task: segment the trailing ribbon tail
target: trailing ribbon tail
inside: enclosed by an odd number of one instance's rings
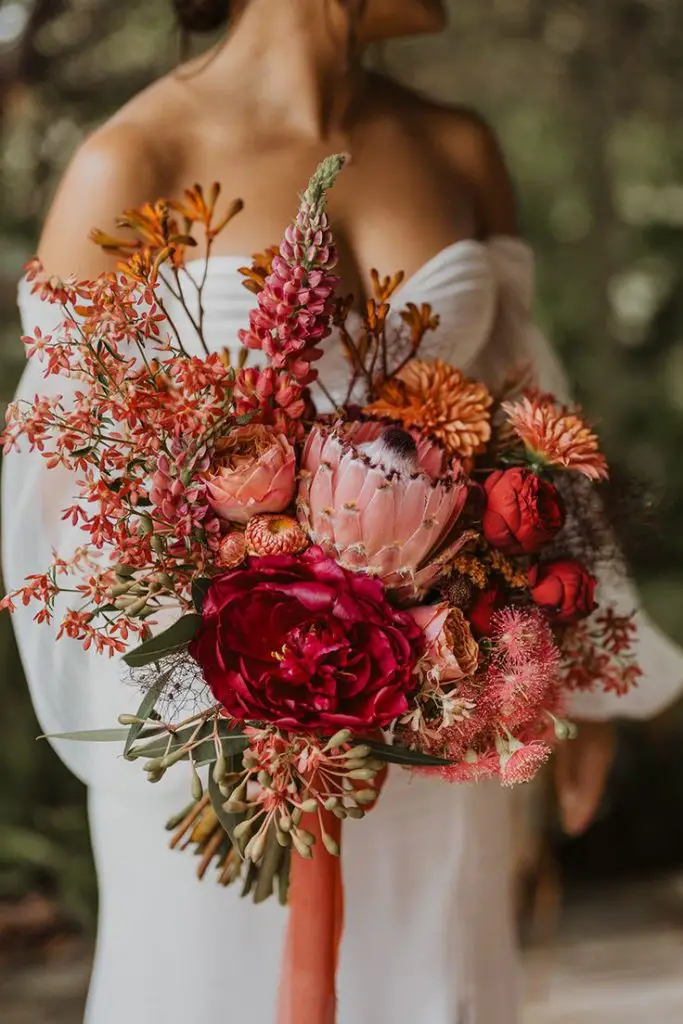
[[[277,1009],[276,1024],[337,1024],[336,976],[343,925],[343,890],[341,860],[328,852],[322,840],[323,830],[341,848],[341,821],[329,811],[323,811],[320,816],[316,813],[303,816],[303,827],[315,837],[314,856],[310,859],[295,855],[292,859],[289,897],[290,907]]]

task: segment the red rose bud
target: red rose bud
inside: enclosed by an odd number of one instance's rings
[[[556,623],[573,623],[590,616],[597,607],[594,596],[597,580],[579,563],[572,560],[562,560],[548,563],[532,569],[529,574],[531,599]]]
[[[504,606],[504,594],[501,586],[495,582],[486,590],[479,593],[474,603],[467,613],[467,617],[475,637],[488,637],[493,631],[492,620],[495,612]]]
[[[381,581],[343,569],[316,546],[300,554],[248,558],[246,566],[215,578],[202,605],[202,623],[189,648],[213,694],[230,715],[240,720],[268,722],[291,731],[322,730],[331,734],[340,729],[368,730],[385,725],[408,709],[408,696],[418,683],[414,670],[425,649],[425,634],[410,615],[389,605]]]
[[[502,471],[497,471],[487,478],[485,485],[487,503],[483,518],[483,530],[486,540],[494,547],[510,555],[532,554],[539,551],[554,538],[564,524],[565,515],[561,496],[555,487],[528,469],[514,468]]]

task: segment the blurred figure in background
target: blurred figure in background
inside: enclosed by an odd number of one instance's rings
[[[91,276],[111,267],[87,237],[94,224],[109,231],[120,211],[160,196],[177,197],[188,182],[217,180],[247,204],[208,269],[207,302],[208,332],[217,348],[236,343],[250,301],[236,272],[249,253],[262,250],[280,236],[292,213],[292,198],[320,159],[334,151],[348,151],[352,159],[331,198],[330,216],[341,250],[340,276],[362,307],[370,267],[407,272],[402,299],[430,303],[442,320],[431,350],[495,386],[514,365],[531,358],[542,387],[564,392],[566,382],[546,342],[532,326],[533,256],[517,236],[513,193],[495,135],[478,117],[458,107],[438,106],[363,68],[360,58],[367,43],[440,30],[445,21],[441,0],[174,0],[184,27],[204,31],[230,25],[229,35],[210,57],[191,62],[137,97],[84,143],[62,183],[45,228],[39,254],[50,274]],[[344,865],[348,902],[340,981],[341,1024],[387,1021],[399,1024],[511,1024],[516,1020],[516,965],[508,888],[508,800],[499,787],[458,788],[401,775],[391,775],[382,802],[363,828],[347,836]],[[198,885],[186,862],[166,850],[163,823],[184,801],[184,793],[167,784],[161,800],[135,773],[122,772],[111,750],[79,745],[58,750],[71,769],[86,782],[101,894],[98,949],[86,1020],[95,1024],[160,1021],[171,1024],[224,1015],[227,993],[234,1012],[249,1012],[255,1024],[268,1024],[273,1018],[284,914],[270,904],[255,911],[235,896]],[[680,653],[642,618],[641,662],[647,675],[640,690],[621,702],[585,695],[576,703],[575,717],[591,720],[557,762],[560,805],[567,830],[579,833],[589,822],[601,795],[613,748],[608,719],[616,712],[645,716],[668,703],[683,676]],[[17,618],[19,644],[39,717],[46,733],[97,727],[113,721],[127,695],[118,670],[35,627],[28,616]],[[9,586],[46,564],[53,546],[65,552],[77,539],[60,512],[69,503],[71,480],[46,474],[40,460],[12,455],[5,468],[4,567]],[[25,330],[49,330],[55,323],[24,282],[19,293]],[[19,389],[26,396],[42,388],[30,366]],[[246,993],[245,1006],[235,1006],[235,992]]]

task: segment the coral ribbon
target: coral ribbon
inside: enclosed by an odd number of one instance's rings
[[[322,841],[322,829],[341,847],[341,821],[330,811],[320,811],[320,818],[317,813],[303,815],[302,827],[315,836],[313,859],[306,859],[294,853],[292,857],[289,896],[289,919],[283,959],[276,1024],[337,1024],[336,976],[343,925],[344,904],[341,859],[328,853]],[[387,774],[385,767],[376,777],[374,786],[379,796]],[[373,803],[364,807],[367,812],[374,807]],[[367,783],[360,783],[359,788],[367,787]]]
[[[343,890],[340,858],[328,853],[322,841],[321,821],[316,813],[304,816],[301,826],[315,836],[314,856],[309,860],[295,854],[292,859],[289,895],[290,908],[278,1002],[277,1024],[335,1024],[337,1018],[335,982],[343,924]],[[330,812],[323,811],[321,817],[324,830],[341,846],[341,821]]]

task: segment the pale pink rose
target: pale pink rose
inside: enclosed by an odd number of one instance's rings
[[[217,442],[211,467],[206,476],[208,498],[212,508],[222,520],[245,524],[255,515],[270,512],[283,512],[290,504],[295,492],[296,460],[294,449],[285,436],[264,425],[256,424],[239,427]]]
[[[409,613],[424,632],[427,644],[426,657],[438,671],[442,682],[456,682],[474,673],[477,669],[479,649],[466,620],[461,610],[450,606],[446,601],[435,605],[427,605],[408,609]]]

